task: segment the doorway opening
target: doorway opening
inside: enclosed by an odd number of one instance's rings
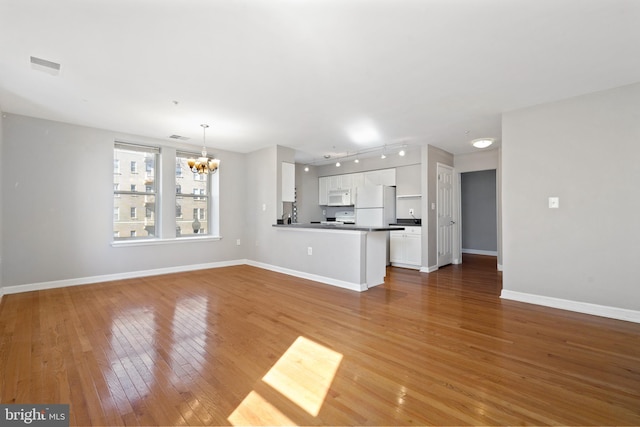
[[[461,254],[467,254],[498,256],[497,209],[497,178],[495,169],[460,173],[460,232]]]

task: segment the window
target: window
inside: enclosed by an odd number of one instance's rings
[[[160,148],[137,145],[116,142],[114,149],[114,211],[113,234],[114,241],[147,239],[156,237],[156,226],[158,194],[157,184],[157,167]],[[145,174],[138,174],[138,164],[145,165]],[[130,216],[120,215],[120,207],[129,211]],[[130,164],[129,170],[122,170],[119,164]]]
[[[204,220],[205,218],[205,210],[202,208],[194,208],[193,211],[193,219]]]
[[[194,200],[204,200],[204,198],[202,197],[196,197],[199,195],[205,195],[205,189],[201,188],[194,188],[193,190]]]
[[[183,171],[190,171],[187,162],[187,158],[198,157],[195,154],[178,152],[176,160],[176,194],[180,201],[180,205],[176,205],[176,223],[177,237],[187,237],[196,234],[206,234],[210,233],[212,228],[208,222],[208,212],[211,208],[212,196],[212,181],[217,182],[217,176],[209,174],[183,173]],[[194,213],[190,219],[188,214],[184,215],[185,211]]]

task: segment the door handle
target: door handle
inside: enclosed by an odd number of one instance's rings
[[[455,223],[455,221],[450,221],[450,225],[454,225]]]

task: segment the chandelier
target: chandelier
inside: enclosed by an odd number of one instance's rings
[[[206,124],[200,124],[203,129],[203,145],[202,156],[196,159],[190,157],[187,161],[189,167],[193,173],[203,174],[214,173],[217,171],[221,160],[214,158],[209,159],[207,156],[206,145],[206,130],[209,126]]]

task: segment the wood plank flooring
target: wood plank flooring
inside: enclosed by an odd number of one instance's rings
[[[640,425],[640,325],[499,299],[501,276],[495,269],[495,258],[467,255],[462,266],[449,266],[430,274],[390,267],[385,284],[361,294],[248,266],[239,266],[3,296],[0,308],[0,403],[70,403],[71,425],[494,425]]]

